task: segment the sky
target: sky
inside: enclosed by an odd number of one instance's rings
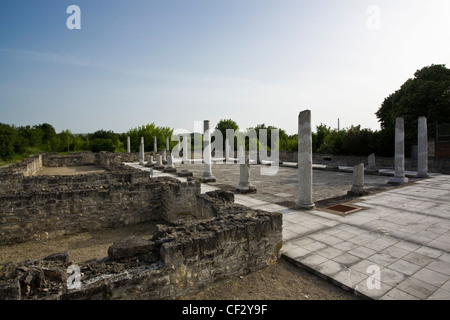
[[[243,129],[265,123],[283,129],[289,134],[297,133],[298,115],[302,110],[311,109],[313,130],[319,123],[334,128],[345,128],[356,125],[377,131],[380,127],[375,114],[386,97],[393,93],[419,69],[434,64],[450,65],[450,1],[446,0],[131,0],[0,0],[0,122],[18,126],[51,123],[58,132],[68,129],[74,133],[93,132],[100,129],[121,132],[150,123],[160,126],[193,131],[196,121],[210,120],[212,126],[222,119],[232,119]],[[73,11],[66,12],[70,4],[80,7],[79,20]],[[72,23],[79,22],[80,29],[67,28]]]

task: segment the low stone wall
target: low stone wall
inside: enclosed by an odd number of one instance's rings
[[[43,164],[44,167],[68,167],[88,165],[99,165],[99,154],[94,153],[90,152],[82,152],[80,153],[73,153],[66,155],[61,156],[57,153],[48,153],[42,154]]]
[[[42,155],[34,155],[18,163],[11,164],[6,171],[3,172],[1,176],[4,178],[8,175],[12,175],[12,176],[16,175],[31,176],[35,174],[41,170],[43,166],[43,162]]]
[[[260,269],[276,262],[279,257],[282,244],[282,214],[270,213],[251,209],[237,205],[233,205],[217,218],[198,223],[175,223],[169,226],[161,226],[150,241],[135,237],[127,238],[113,244],[108,250],[108,257],[89,261],[79,265],[79,288],[71,289],[67,288],[68,270],[70,259],[69,253],[56,254],[39,261],[32,261],[4,266],[0,275],[0,299],[128,299],[178,299],[189,294],[194,294],[216,282],[246,274]]]
[[[182,183],[172,178],[155,178],[143,183],[119,183],[104,185],[62,189],[58,188],[45,191],[19,192],[0,195],[0,245],[13,243],[52,238],[57,236],[113,227],[117,227],[149,221],[164,219],[168,221],[176,220],[177,216],[166,211],[177,207],[178,200],[171,195],[176,194],[184,201],[185,205],[192,208],[196,207],[196,195],[200,193],[200,184],[193,181]],[[195,211],[191,210],[182,213],[195,215]]]
[[[313,164],[323,164],[337,166],[354,166],[363,163],[367,166],[368,164],[368,157],[358,156],[347,156],[328,154],[313,154]],[[450,174],[450,159],[444,158],[429,157],[428,162],[429,172],[434,173]],[[376,163],[376,167],[382,169],[394,169],[394,157],[381,157],[375,156]],[[297,162],[298,153],[296,152],[280,151],[280,161],[285,162]],[[417,159],[405,158],[405,170],[417,171]]]

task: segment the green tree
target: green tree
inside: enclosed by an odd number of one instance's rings
[[[14,127],[7,124],[0,123],[0,158],[1,158],[6,161],[11,159],[14,154],[14,148],[17,138],[18,135],[16,130]]]
[[[313,152],[317,152],[323,144],[327,136],[331,135],[331,128],[327,126],[324,124],[320,124],[320,125],[316,127],[316,132],[312,132],[312,144]]]
[[[221,119],[217,124],[215,128],[215,130],[217,130],[221,132],[223,140],[223,150],[225,150],[226,135],[226,131],[227,129],[231,129],[235,131],[236,133],[239,129],[239,127],[238,125],[234,120],[230,119]],[[235,143],[235,151],[237,147],[237,143]]]
[[[362,130],[360,125],[356,126],[352,126],[346,131],[342,145],[341,153],[345,155],[362,156],[367,156],[375,151],[374,144],[374,134],[371,130],[366,128]]]
[[[18,127],[17,130],[20,137],[21,144],[20,149],[23,150],[30,147],[33,148],[37,148],[42,147],[42,141],[43,133],[41,129],[39,127],[35,126],[32,127],[28,125],[26,126]]]
[[[54,127],[51,125],[47,123],[44,123],[36,126],[35,127],[40,129],[42,133],[42,146],[45,148],[47,148],[50,141],[50,140],[54,139],[57,135],[57,134]]]
[[[73,138],[73,136],[70,130],[62,130],[58,135],[59,140],[60,142],[58,151],[69,152],[72,144]]]
[[[376,115],[381,125],[382,130],[385,131],[384,136],[379,138],[388,139],[384,142],[389,146],[389,141],[394,140],[395,122],[396,117],[405,117],[405,152],[409,152],[411,145],[416,142],[417,132],[417,120],[419,116],[426,116],[428,122],[429,136],[434,136],[436,125],[450,123],[450,70],[443,65],[432,65],[423,68],[415,73],[413,78],[406,81],[399,90],[389,95],[383,102]]]
[[[102,129],[96,131],[93,133],[86,135],[89,140],[89,149],[93,152],[107,151],[110,152],[116,152],[122,147],[122,143],[120,141],[118,134],[111,131],[106,131]]]
[[[144,137],[144,147],[145,151],[154,151],[154,138],[156,135],[157,141],[157,150],[162,151],[166,146],[166,137],[169,137],[169,143],[171,149],[177,142],[172,142],[171,139],[173,133],[173,129],[166,127],[160,127],[152,123],[128,130],[124,136],[126,142],[126,137],[130,136],[131,152],[138,152],[140,144],[141,137]]]

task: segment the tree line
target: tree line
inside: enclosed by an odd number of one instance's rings
[[[167,127],[159,127],[154,124],[149,124],[139,127],[133,128],[124,133],[116,133],[110,130],[98,130],[92,133],[82,134],[74,134],[69,130],[63,130],[57,133],[54,127],[50,124],[46,123],[35,125],[18,126],[0,123],[0,159],[7,161],[24,158],[32,154],[36,154],[42,152],[51,152],[64,153],[86,151],[98,152],[102,151],[115,152],[126,152],[127,144],[127,137],[130,136],[131,144],[131,151],[136,153],[139,149],[140,137],[145,137],[145,150],[153,150],[154,135],[157,137],[158,151],[165,147],[165,137],[172,135],[173,130]]]
[[[312,134],[313,152],[317,153],[362,156],[366,156],[372,153],[382,156],[393,156],[394,152],[395,130],[395,118],[401,116],[405,118],[405,151],[408,156],[412,146],[417,142],[417,120],[419,116],[426,116],[428,121],[429,137],[433,139],[436,134],[436,128],[440,125],[450,124],[450,70],[444,65],[433,65],[422,68],[415,73],[413,78],[407,80],[400,89],[388,96],[375,114],[381,124],[381,129],[375,131],[356,125],[341,130],[333,129],[323,124],[318,125]],[[131,145],[131,152],[139,151],[140,137],[144,137],[145,150],[153,150],[154,137],[157,137],[158,151],[166,147],[166,137],[171,137],[174,130],[168,127],[159,127],[152,123],[131,129],[124,133],[116,133],[112,131],[99,130],[93,133],[81,134],[73,134],[69,129],[57,133],[52,125],[47,123],[31,126],[18,126],[0,123],[0,159],[7,161],[24,157],[41,152],[58,152],[63,153],[85,151],[93,151],[126,152],[127,139],[130,135]],[[267,129],[267,147],[270,151],[271,129],[278,129],[279,139],[277,145],[278,151],[298,151],[298,135],[289,135],[282,129],[271,125],[259,124],[243,131],[255,130],[258,138],[261,129]],[[222,133],[224,150],[225,145],[226,129],[232,129],[239,132],[239,126],[233,119],[222,119],[214,128]],[[197,139],[203,139],[201,134],[191,134],[191,149]],[[177,145],[177,141],[170,141],[170,149]],[[258,148],[263,146],[257,141]]]

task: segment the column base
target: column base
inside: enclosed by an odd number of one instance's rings
[[[416,178],[427,178],[429,177],[428,173],[424,172],[418,172],[416,176]]]
[[[366,190],[362,187],[357,187],[353,186],[351,190],[347,192],[348,195],[353,196],[363,196],[369,194],[369,191]]]
[[[243,194],[257,192],[257,190],[255,186],[251,185],[238,185],[235,189],[235,191],[241,194]]]
[[[177,171],[178,170],[174,167],[167,167],[162,171],[165,173],[176,173]]]
[[[295,206],[296,209],[309,210],[311,210],[315,208],[315,204],[314,203],[310,204],[303,204],[297,203]]]
[[[395,177],[390,178],[388,182],[389,184],[396,185],[402,185],[409,182],[409,179],[405,177],[399,177],[393,176]]]
[[[203,176],[199,178],[201,182],[207,183],[210,182],[216,182],[216,178],[213,176]]]
[[[192,177],[193,175],[193,173],[187,170],[180,170],[182,171],[178,172],[177,176],[180,177]]]

